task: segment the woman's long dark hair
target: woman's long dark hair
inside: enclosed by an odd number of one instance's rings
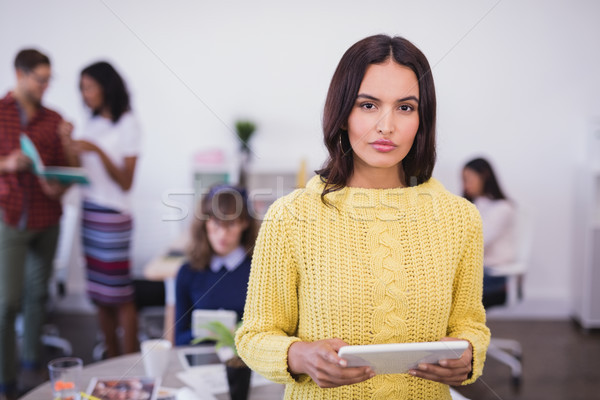
[[[483,195],[491,199],[496,200],[507,199],[499,184],[495,174],[491,165],[485,158],[476,158],[465,164],[464,169],[469,169],[477,173],[483,181]],[[463,191],[463,196],[472,202],[474,199],[470,197],[467,193]]]
[[[425,182],[431,177],[435,163],[436,153],[435,127],[436,123],[436,100],[434,82],[429,64],[423,53],[409,41],[401,37],[392,37],[385,35],[375,35],[361,40],[348,49],[342,57],[332,78],[325,103],[323,119],[324,142],[330,156],[321,170],[316,171],[326,184],[321,195],[322,201],[327,204],[325,196],[346,186],[353,171],[353,158],[351,154],[347,154],[351,148],[347,132],[344,128],[354,105],[362,81],[367,68],[370,64],[380,64],[391,58],[397,63],[411,69],[416,75],[419,86],[419,127],[412,146],[409,152],[402,162],[402,165],[407,182],[411,186]]]
[[[102,61],[90,65],[81,71],[81,76],[87,75],[95,81],[101,86],[103,94],[103,105],[97,109],[91,110],[94,116],[99,115],[104,107],[108,107],[111,114],[112,121],[116,124],[123,114],[131,109],[130,104],[130,97],[123,79],[114,68],[112,65],[107,62]]]
[[[252,217],[249,211],[247,194],[245,189],[227,184],[219,184],[211,187],[209,193],[203,197],[200,203],[200,215],[196,215],[191,230],[191,234],[192,240],[187,252],[188,260],[192,268],[198,270],[203,270],[207,268],[212,257],[215,253],[211,246],[209,241],[206,226],[207,219],[214,218],[224,221],[230,221],[238,219],[248,222],[248,226],[242,233],[240,243],[249,255],[251,255],[256,239],[258,231],[258,221]]]

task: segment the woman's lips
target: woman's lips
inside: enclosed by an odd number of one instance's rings
[[[388,140],[381,139],[370,143],[373,148],[377,151],[382,152],[389,152],[395,149],[397,147],[396,146],[392,141]]]

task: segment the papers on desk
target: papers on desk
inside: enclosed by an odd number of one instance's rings
[[[191,389],[187,387],[183,387],[185,388],[180,389],[177,395],[176,399],[179,400],[216,400],[218,399],[209,393],[203,393],[195,392]]]
[[[159,390],[158,395],[156,400],[217,400],[212,394],[208,393],[196,393],[191,389],[187,387],[179,388],[173,388],[161,387]]]
[[[224,364],[213,364],[194,367],[178,373],[176,376],[197,394],[214,394],[227,393],[229,390]],[[251,381],[251,387],[271,384],[271,382],[257,373],[253,371]],[[199,398],[197,399],[205,400],[210,399],[208,398]]]
[[[118,399],[129,400],[148,399],[153,400],[157,399],[157,393],[160,382],[160,378],[146,377],[126,377],[102,378],[94,377],[90,382],[86,392],[90,395],[90,398],[107,399]]]

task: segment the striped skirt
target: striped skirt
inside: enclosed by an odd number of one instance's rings
[[[83,207],[83,217],[82,228],[83,244],[87,267],[87,291],[92,301],[97,304],[109,306],[123,304],[134,300],[134,290],[130,270],[129,250],[130,246],[133,222],[130,215],[100,206],[85,200]]]

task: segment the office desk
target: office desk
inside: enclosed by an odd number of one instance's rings
[[[144,368],[140,353],[126,355],[107,360],[102,361],[84,366],[81,380],[82,390],[85,391],[91,379],[95,377],[134,377],[144,376]],[[167,371],[161,382],[161,387],[178,388],[185,386],[175,375],[184,369],[177,355],[180,348],[175,348],[170,351],[170,359]],[[282,399],[285,386],[273,383],[268,385],[252,387],[249,396],[250,400],[277,400]],[[46,382],[19,399],[22,400],[35,400],[52,399],[51,383]],[[229,400],[229,394],[225,393],[214,396],[221,400]]]
[[[175,256],[166,254],[168,255],[160,256],[150,261],[144,268],[144,277],[149,280],[158,281],[164,281],[171,278],[175,278],[179,268],[183,263],[186,257],[182,256]]]
[[[187,230],[179,236],[175,241],[171,243],[165,251],[161,255],[156,257],[149,261],[144,268],[143,272],[145,279],[157,281],[164,281],[171,278],[175,278],[179,268],[183,263],[185,259],[184,252],[190,240],[190,234]]]

